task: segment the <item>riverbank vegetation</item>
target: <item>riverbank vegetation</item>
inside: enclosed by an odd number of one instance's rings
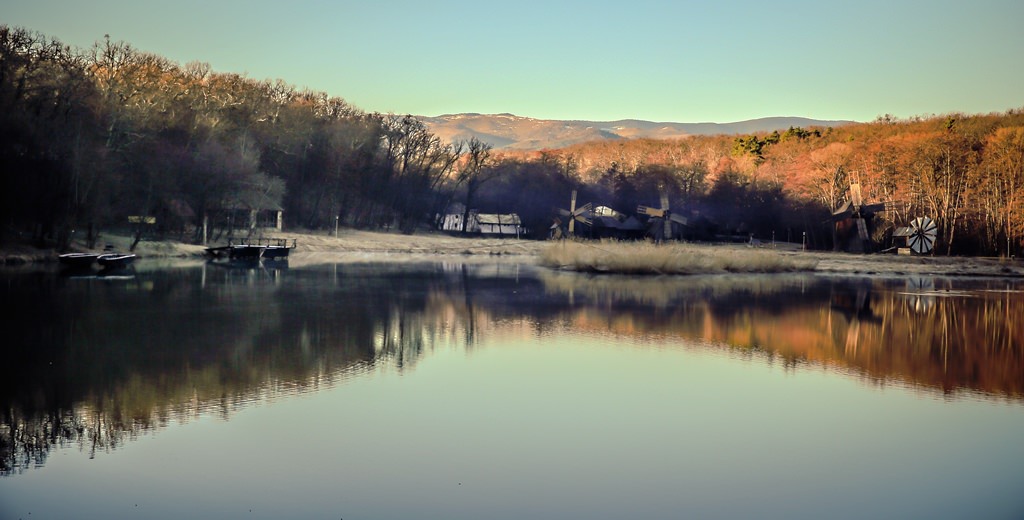
[[[193,242],[256,230],[252,210],[279,211],[284,229],[329,230],[343,227],[411,233],[433,226],[455,201],[482,213],[519,214],[527,237],[546,238],[558,208],[568,208],[573,189],[581,204],[610,207],[625,215],[635,215],[638,205],[657,206],[664,195],[675,212],[689,219],[682,237],[691,241],[760,239],[801,243],[809,249],[832,250],[838,242],[830,215],[848,200],[851,183],[861,184],[865,203],[886,203],[868,224],[873,242],[883,248],[894,246],[893,231],[918,216],[930,216],[939,227],[935,254],[1020,256],[1024,250],[1024,110],[985,115],[952,114],[904,119],[882,116],[875,121],[830,128],[798,128],[745,136],[694,136],[686,139],[597,141],[556,150],[517,152],[494,150],[477,140],[445,144],[415,117],[365,112],[337,97],[292,86],[281,80],[254,80],[238,74],[215,72],[205,63],[178,64],[107,37],[85,50],[27,30],[0,25],[0,242],[27,241],[65,250],[74,236],[94,246],[102,233],[114,230],[140,238],[173,238]],[[594,227],[580,226],[577,237],[599,236]]]
[[[652,242],[625,242],[603,241],[599,242],[559,241],[550,244],[541,251],[540,264],[564,270],[599,273],[634,274],[702,274],[725,273],[771,273],[813,270],[817,263],[814,259],[805,257],[784,256],[776,251],[732,246],[713,246],[689,244],[671,244],[659,245]]]

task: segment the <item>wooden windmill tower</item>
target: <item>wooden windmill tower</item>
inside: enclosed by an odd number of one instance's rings
[[[573,189],[569,209],[558,209],[559,214],[568,221],[567,228],[567,235],[570,237],[575,236],[575,222],[589,226],[592,222],[591,217],[592,204],[588,203],[578,208],[576,207],[577,197],[577,191]],[[562,218],[556,218],[552,230],[561,229]]]
[[[849,190],[849,196],[845,203],[832,214],[832,220],[838,228],[845,222],[851,222],[855,230],[855,235],[851,237],[837,237],[837,247],[856,252],[866,252],[871,249],[872,243],[868,227],[869,222],[875,214],[886,210],[886,203],[864,204],[860,183],[851,183]]]
[[[663,191],[660,195],[661,208],[654,208],[642,205],[637,206],[637,213],[651,217],[651,233],[655,240],[659,242],[663,240],[673,238],[672,222],[682,225],[686,225],[687,219],[680,215],[672,213],[667,193]]]

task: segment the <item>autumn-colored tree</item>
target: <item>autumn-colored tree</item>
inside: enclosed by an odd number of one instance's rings
[[[849,145],[838,143],[834,143],[810,153],[810,159],[813,169],[804,186],[805,192],[814,199],[819,201],[831,211],[837,210],[847,196],[850,180],[850,167],[853,151]]]
[[[1024,174],[1024,127],[1016,127],[1000,128],[988,137],[984,151],[981,170],[984,176],[985,191],[991,196],[983,202],[988,210],[989,220],[998,228],[1002,228],[1002,233],[1005,237],[1005,256],[1019,254],[1024,238]]]
[[[967,202],[965,198],[978,158],[971,143],[963,136],[954,132],[944,131],[932,134],[920,142],[914,151],[913,160],[909,169],[913,184],[919,187],[919,193],[924,211],[932,215],[940,229],[939,243],[944,245],[947,254],[952,253],[957,230],[966,209]]]
[[[64,248],[76,231],[94,245],[102,228],[127,226],[129,216],[170,215],[172,208],[191,207],[172,218],[161,216],[155,228],[161,233],[191,217],[197,241],[201,222],[223,210],[229,199],[255,191],[270,195],[284,210],[286,224],[316,229],[340,223],[369,229],[398,225],[405,233],[432,221],[459,189],[482,212],[517,212],[539,237],[544,235],[554,208],[565,206],[573,189],[585,200],[629,213],[636,205],[658,203],[660,190],[668,190],[674,208],[692,208],[730,232],[741,226],[763,233],[784,229],[810,233],[814,246],[829,247],[828,216],[846,200],[851,182],[859,182],[867,200],[887,203],[892,225],[904,225],[915,216],[932,216],[941,228],[939,251],[946,254],[1020,254],[1024,234],[1021,156],[1024,109],[984,115],[954,114],[904,119],[884,115],[874,122],[830,128],[793,128],[755,135],[595,141],[543,152],[492,151],[479,142],[460,164],[464,146],[442,142],[414,117],[364,113],[336,96],[294,88],[282,80],[256,81],[239,74],[217,73],[204,63],[177,64],[106,37],[83,51],[30,31],[0,26],[0,241],[15,233]]]

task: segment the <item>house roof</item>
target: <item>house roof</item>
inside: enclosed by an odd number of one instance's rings
[[[592,218],[593,226],[628,231],[633,231],[645,229],[644,225],[638,220],[632,216],[628,216],[622,220],[609,216],[597,216]]]
[[[892,236],[895,237],[909,237],[913,235],[913,229],[908,226],[902,226],[904,227],[899,227],[895,229]]]
[[[512,213],[514,214],[507,214],[503,215],[499,214],[477,214],[477,220],[479,224],[497,225],[521,225],[521,221],[519,215]]]

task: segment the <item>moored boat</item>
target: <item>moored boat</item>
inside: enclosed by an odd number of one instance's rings
[[[59,255],[59,262],[65,267],[78,269],[91,267],[94,262],[96,262],[101,255],[98,253],[67,253]]]
[[[110,253],[101,255],[97,258],[97,262],[106,269],[114,269],[126,267],[136,259],[136,254],[128,254]]]
[[[229,250],[229,257],[233,260],[259,260],[264,254],[266,247],[258,245],[232,245]]]
[[[267,246],[263,254],[263,258],[268,259],[287,259],[291,248],[284,246]]]
[[[271,260],[286,260],[291,252],[296,246],[296,242],[293,238],[290,245],[286,239],[241,239],[236,244],[233,240],[229,240],[228,245],[224,246],[207,247],[205,251],[209,258],[215,260],[247,261],[264,259]]]
[[[264,250],[263,258],[280,260],[288,258],[290,251],[296,247],[296,242],[293,238],[291,245],[289,245],[287,239],[268,239],[265,251]]]

